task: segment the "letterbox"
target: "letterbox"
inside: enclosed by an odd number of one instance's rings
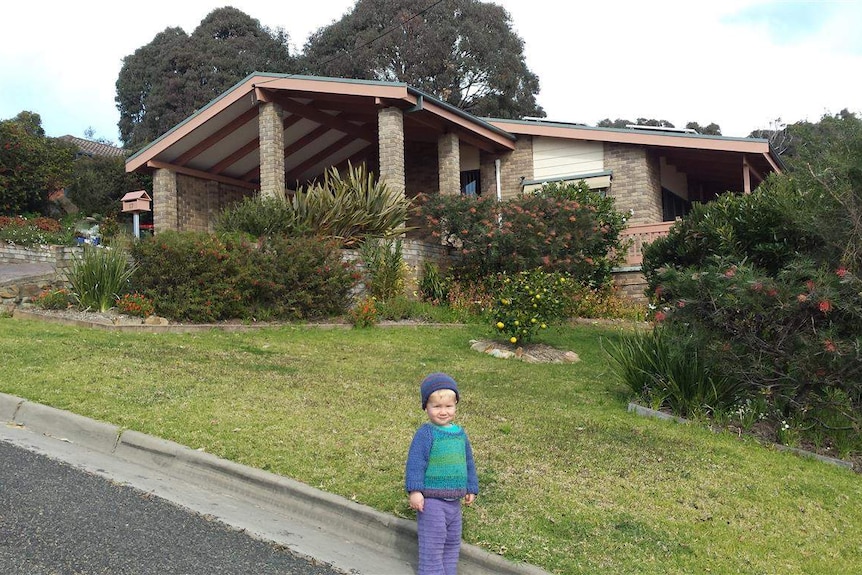
[[[121,199],[122,203],[122,212],[127,213],[134,213],[149,212],[151,199],[149,195],[143,190],[126,193]]]

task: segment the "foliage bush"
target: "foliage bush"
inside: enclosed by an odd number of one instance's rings
[[[0,215],[11,216],[24,213],[43,213],[47,206],[48,195],[53,191],[64,188],[70,181],[76,150],[74,145],[45,135],[39,115],[29,112],[21,112],[13,119],[0,121],[0,196]]]
[[[178,232],[168,231],[136,243],[131,251],[139,269],[134,277],[134,286],[140,293],[155,299],[155,309],[158,314],[172,319],[207,322],[231,319],[276,320],[304,319],[344,314],[349,301],[350,292],[358,278],[353,266],[341,261],[341,253],[336,244],[313,237],[290,238],[282,236],[267,237],[255,245],[237,235],[214,235],[198,232]]]
[[[501,273],[514,273],[540,268],[548,272],[564,272],[570,274],[579,282],[596,287],[611,284],[611,269],[621,260],[625,251],[620,235],[625,225],[625,216],[614,211],[612,198],[603,198],[580,184],[566,186],[548,185],[539,193],[522,195],[504,202],[480,197],[436,195],[420,196],[418,211],[435,237],[440,238],[444,244],[456,249],[461,260],[454,267],[459,276],[481,277]]]
[[[170,319],[206,322],[243,317],[243,300],[246,295],[242,290],[241,278],[251,273],[247,266],[251,247],[249,243],[230,235],[213,235],[201,232],[187,232],[165,231],[155,236],[141,240],[132,246],[132,255],[137,265],[137,270],[133,278],[134,289],[155,300],[155,312]]]
[[[13,216],[0,216],[0,240],[10,244],[26,246],[35,245],[68,245],[72,243],[73,232],[71,226],[62,224],[56,219],[40,216],[33,217]]]
[[[222,211],[219,215],[216,222],[216,230],[221,233],[244,233],[256,238],[274,235],[303,235],[309,231],[300,227],[296,215],[289,202],[280,198],[257,195],[247,196],[240,202]]]
[[[365,328],[372,327],[377,324],[379,320],[376,302],[373,297],[365,297],[349,310],[348,315],[353,326],[357,328]]]
[[[353,264],[343,261],[339,241],[308,236],[294,238],[283,236],[272,236],[262,241],[259,248],[251,251],[249,268],[242,278],[243,291],[247,294],[248,300],[243,317],[259,319],[310,319],[342,315],[350,304],[351,293],[360,276]]]
[[[344,176],[334,167],[324,174],[324,179],[298,191],[290,202],[299,226],[311,230],[318,235],[336,238],[346,247],[354,246],[366,237],[393,237],[406,231],[405,224],[411,208],[411,200],[407,199],[402,192],[388,187],[368,171],[365,163],[355,167],[350,164]]]
[[[741,383],[726,373],[721,366],[705,359],[699,341],[689,333],[671,333],[667,328],[636,332],[623,336],[616,344],[610,343],[608,349],[616,373],[638,398],[655,409],[668,408],[680,416],[687,417],[700,414],[726,412],[740,402]]]
[[[33,298],[32,303],[38,308],[50,310],[58,310],[67,309],[73,302],[73,297],[70,291],[64,288],[52,288],[41,291],[37,296]]]
[[[512,343],[529,343],[537,333],[565,317],[565,301],[564,294],[566,286],[573,281],[565,274],[549,273],[538,269],[510,275],[502,275],[499,292],[491,313],[496,329]]]
[[[135,264],[130,262],[126,251],[109,248],[90,246],[85,246],[81,257],[75,257],[66,275],[78,304],[83,308],[105,312],[114,307],[119,297],[129,289],[130,280],[136,269]]]
[[[403,259],[403,249],[401,240],[381,240],[369,237],[361,246],[359,251],[364,267],[364,281],[366,292],[372,297],[381,301],[387,301],[404,293],[405,285],[405,278],[408,268]]]
[[[117,302],[117,307],[121,313],[145,318],[154,314],[155,307],[152,299],[138,292],[124,294]]]
[[[246,198],[241,202],[223,211],[217,220],[216,229],[223,233],[238,232],[248,234],[255,238],[278,235],[312,235],[336,238],[346,247],[357,246],[367,237],[393,237],[406,231],[404,224],[412,204],[402,193],[389,189],[361,164],[355,167],[351,165],[343,176],[335,167],[324,174],[324,179],[296,192],[292,198],[286,199],[256,196]]]
[[[741,385],[745,398],[766,397],[769,404],[768,416],[777,426],[794,424],[804,438],[833,436],[846,432],[856,436],[857,448],[862,448],[862,291],[857,258],[844,250],[856,228],[851,211],[841,211],[838,197],[846,200],[853,195],[828,193],[803,177],[772,177],[755,192],[744,196],[725,195],[715,202],[696,207],[689,216],[673,226],[669,235],[652,243],[644,250],[644,269],[657,309],[654,317],[680,338],[691,332],[703,333],[703,359]]]

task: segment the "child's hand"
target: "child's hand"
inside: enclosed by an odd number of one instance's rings
[[[465,504],[469,506],[470,505],[474,502],[476,498],[476,494],[467,494],[464,498],[464,500]]]
[[[424,511],[424,497],[422,493],[418,491],[414,491],[409,494],[409,504],[411,508],[417,511],[422,512]]]

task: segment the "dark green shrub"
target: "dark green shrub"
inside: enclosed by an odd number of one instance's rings
[[[715,202],[695,208],[690,216],[673,226],[667,239],[656,241],[645,249],[644,268],[657,308],[655,318],[673,329],[672,334],[701,333],[709,362],[743,385],[746,396],[767,398],[770,418],[774,423],[805,436],[831,435],[831,420],[845,421],[843,428],[854,428],[857,439],[862,428],[862,291],[862,283],[853,268],[859,264],[836,239],[844,237],[846,246],[855,226],[852,211],[837,210],[837,196],[816,187],[803,189],[790,177],[771,179],[753,194],[742,196],[726,195]],[[853,407],[846,410],[845,403],[833,401],[838,394]]]
[[[679,333],[670,333],[668,329],[655,329],[622,336],[617,344],[610,343],[608,350],[616,373],[641,401],[656,409],[666,408],[683,417],[728,410],[739,402],[743,386],[719,366],[705,358],[699,342],[691,334]]]
[[[402,240],[389,240],[373,238],[366,238],[359,250],[359,253],[364,265],[364,281],[366,292],[372,297],[380,301],[385,301],[404,294],[407,266],[403,259]]]
[[[217,236],[201,232],[181,232],[167,231],[150,238],[142,239],[133,245],[132,255],[138,266],[132,282],[136,290],[154,300],[156,314],[176,320],[206,322],[245,317],[244,308],[247,294],[243,292],[248,277],[252,275],[249,266],[251,245],[230,235]]]
[[[140,292],[154,299],[157,314],[173,319],[204,322],[232,319],[265,320],[286,320],[324,317],[343,314],[347,307],[351,290],[358,278],[353,266],[341,261],[341,253],[336,244],[312,237],[289,238],[282,236],[268,237],[254,245],[234,235],[213,235],[196,232],[163,232],[154,237],[136,242],[132,253],[139,267],[134,279],[134,287]]]
[[[216,230],[223,233],[243,233],[255,238],[274,235],[302,235],[308,232],[298,222],[296,216],[289,202],[279,198],[262,196],[258,195],[245,197],[242,201],[222,211],[219,216],[216,223]]]
[[[130,279],[135,271],[135,264],[129,261],[126,250],[92,246],[85,246],[82,257],[76,257],[66,274],[67,279],[72,288],[72,292],[79,305],[83,308],[104,312],[114,307],[119,297],[130,288]]]
[[[247,312],[254,319],[310,319],[343,315],[349,305],[352,290],[360,277],[353,264],[343,261],[339,242],[315,237],[296,237],[274,236],[262,240],[260,248],[251,252],[250,273],[244,276],[243,283],[249,301]]]

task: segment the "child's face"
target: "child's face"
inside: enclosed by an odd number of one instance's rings
[[[436,425],[447,425],[453,421],[455,416],[457,405],[456,397],[454,393],[440,393],[436,392],[431,394],[426,404],[426,412],[431,422]]]

